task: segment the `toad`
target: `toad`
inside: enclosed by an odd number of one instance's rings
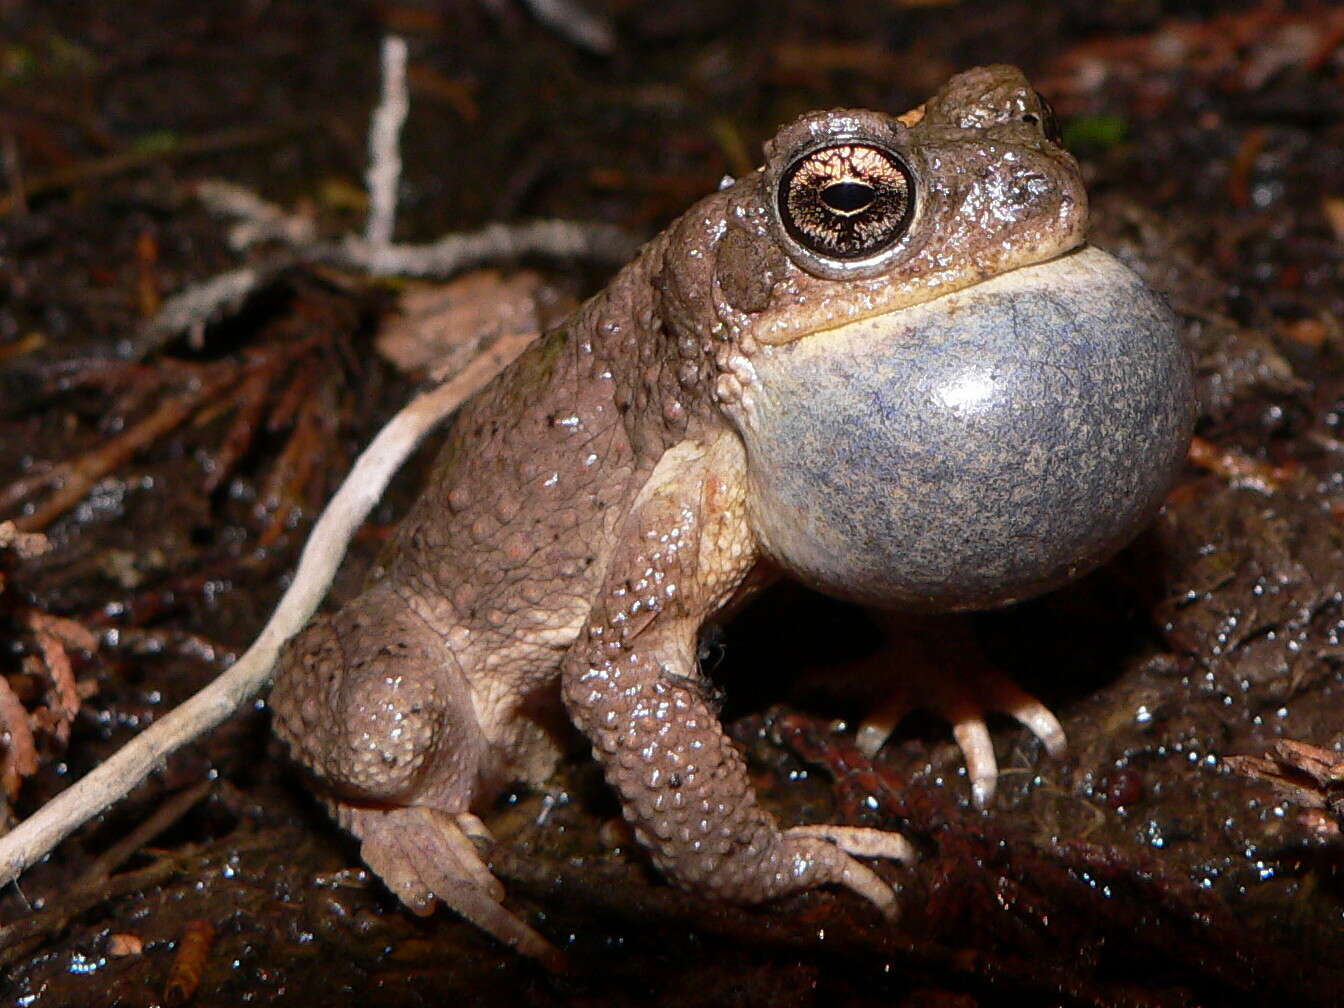
[[[284,650],[271,699],[275,728],[340,823],[360,839],[363,860],[411,910],[429,913],[437,899],[520,952],[550,958],[547,941],[509,910],[475,843],[487,834],[472,812],[504,782],[544,780],[559,752],[547,713],[560,702],[599,760],[639,841],[669,880],[710,897],[752,904],[830,883],[853,891],[891,915],[895,892],[861,857],[904,858],[908,847],[898,835],[843,825],[782,828],[756,801],[742,756],[724,734],[696,658],[700,627],[779,574],[878,609],[940,612],[1004,605],[1076,578],[1117,551],[1155,511],[1183,455],[1193,414],[1189,361],[1164,304],[1114,259],[1084,245],[1088,206],[1076,162],[1059,144],[1048,107],[1013,67],[995,66],[959,74],[922,107],[901,117],[844,109],[801,116],[765,144],[765,166],[695,204],[596,295],[460,410],[425,489],[353,602],[315,620]],[[950,702],[983,735],[981,708],[1005,706],[1059,749],[1063,732],[1041,705],[1012,688],[985,688]],[[984,786],[985,745],[967,751]]]

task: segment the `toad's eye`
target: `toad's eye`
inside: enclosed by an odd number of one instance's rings
[[[814,255],[842,262],[868,259],[891,247],[905,232],[914,210],[914,188],[908,167],[892,152],[869,144],[847,143],[814,150],[799,157],[781,175],[777,196],[779,217],[789,237]]]
[[[1039,123],[1046,139],[1057,146],[1063,146],[1062,134],[1057,117],[1051,105],[1039,91],[1035,93],[1041,108],[1041,115],[1029,114],[1023,118],[1030,122]]]

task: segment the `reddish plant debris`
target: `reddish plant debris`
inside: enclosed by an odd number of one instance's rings
[[[1224,757],[1223,763],[1237,773],[1270,783],[1277,793],[1290,802],[1307,810],[1324,810],[1334,817],[1333,831],[1317,817],[1309,817],[1307,821],[1316,831],[1338,836],[1339,825],[1344,819],[1344,754],[1294,739],[1284,739],[1276,742],[1265,757],[1245,755]]]
[[[241,353],[206,362],[164,356],[147,363],[102,360],[52,369],[47,381],[52,396],[88,389],[112,396],[104,414],[115,418],[122,431],[69,460],[34,464],[29,472],[0,488],[0,513],[25,508],[12,522],[21,533],[44,529],[84,499],[99,481],[118,472],[134,458],[153,449],[180,428],[208,428],[216,419],[232,414],[232,421],[208,451],[204,491],[212,494],[229,478],[261,439],[288,431],[281,454],[265,478],[255,511],[266,527],[259,545],[270,545],[290,523],[295,509],[316,505],[325,486],[315,463],[341,455],[339,428],[354,409],[345,376],[353,358],[345,343],[361,322],[354,301],[317,283],[297,281],[292,308],[267,326]]]
[[[16,797],[22,780],[36,772],[39,765],[38,736],[49,739],[56,753],[63,751],[69,739],[71,725],[79,711],[81,699],[96,692],[97,686],[94,680],[76,681],[70,655],[72,649],[91,654],[98,649],[98,639],[81,623],[26,607],[18,612],[18,622],[35,644],[35,652],[24,656],[20,677],[0,677],[0,738],[5,744],[4,754],[0,758],[0,785],[11,802]],[[15,684],[26,694],[31,683],[46,682],[43,701],[29,709]]]
[[[1198,436],[1192,439],[1189,451],[1189,458],[1192,464],[1209,471],[1228,481],[1268,493],[1276,491],[1284,481],[1291,479],[1301,468],[1295,464],[1271,465],[1253,459],[1234,449],[1221,449],[1207,439]]]
[[[82,699],[97,691],[95,679],[77,681],[70,652],[94,653],[100,644],[94,634],[80,622],[55,615],[25,603],[12,586],[5,562],[5,547],[20,558],[34,558],[49,548],[41,534],[17,532],[11,522],[0,523],[0,612],[7,612],[19,639],[27,647],[17,672],[0,676],[0,788],[10,803],[17,797],[22,781],[37,772],[43,755],[38,740],[43,740],[52,754],[63,753]]]
[[[197,918],[188,922],[178,943],[177,953],[173,962],[164,990],[164,1003],[168,1005],[185,1005],[195,997],[217,930],[208,920]]]
[[[1077,45],[1056,59],[1053,73],[1041,81],[1062,113],[1077,113],[1080,100],[1098,91],[1108,81],[1148,79],[1148,95],[1164,107],[1176,99],[1175,81],[1196,75],[1231,93],[1257,92],[1275,75],[1289,69],[1318,72],[1344,40],[1344,10],[1318,7],[1301,12],[1288,10],[1277,0],[1268,1],[1201,20],[1169,19],[1152,32],[1127,36],[1107,36]],[[1155,91],[1153,78],[1169,74],[1173,79],[1172,86]]]

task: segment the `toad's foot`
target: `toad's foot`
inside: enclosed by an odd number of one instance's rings
[[[996,792],[998,766],[984,716],[988,712],[1000,712],[1015,718],[1035,735],[1052,757],[1061,758],[1068,747],[1064,730],[1052,712],[1006,677],[1002,671],[990,665],[967,638],[969,627],[961,618],[930,618],[913,621],[884,615],[881,620],[890,637],[898,638],[906,654],[899,667],[900,683],[860,725],[856,739],[857,746],[870,758],[885,744],[902,718],[915,707],[930,709],[953,725],[953,735],[965,758],[974,804],[985,807]]]
[[[472,837],[489,837],[481,821],[471,814],[455,815],[424,806],[378,810],[340,806],[337,817],[362,840],[361,857],[399,899],[418,916],[431,914],[436,899],[503,943],[538,960],[551,971],[563,970],[563,956],[556,948],[503,905],[505,890],[483,862]]]
[[[829,825],[794,826],[783,831],[784,838],[803,838],[824,841],[855,857],[880,858],[909,863],[915,859],[914,847],[900,834],[869,828]],[[888,919],[894,920],[898,914],[896,893],[893,887],[869,868],[850,857],[843,869],[838,883],[872,902]]]

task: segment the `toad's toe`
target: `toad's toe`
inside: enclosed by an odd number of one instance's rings
[[[855,856],[889,858],[906,862],[913,859],[913,850],[907,840],[896,834],[868,828],[827,825],[792,827],[782,832],[781,841],[802,861],[811,860],[826,864],[828,871],[826,881],[845,887],[869,901],[889,920],[894,920],[900,915],[896,889],[870,868],[858,861]]]
[[[503,943],[541,962],[547,969],[563,970],[563,956],[553,945],[503,905],[504,887],[489,871],[470,836],[459,823],[479,823],[474,816],[465,819],[426,806],[384,810],[355,810],[344,817],[362,840],[361,857],[410,910],[422,916],[431,912],[436,899]]]
[[[928,709],[951,723],[955,740],[964,755],[974,803],[982,808],[994,797],[999,769],[984,716],[991,711],[1010,715],[1033,733],[1052,757],[1063,757],[1068,743],[1060,722],[1047,707],[986,661],[966,638],[964,626],[950,620],[931,619],[914,624],[914,629],[892,622],[891,632],[913,646],[904,647],[896,682],[886,697],[861,723],[856,734],[856,746],[871,759],[892,735],[902,718],[914,708]]]

